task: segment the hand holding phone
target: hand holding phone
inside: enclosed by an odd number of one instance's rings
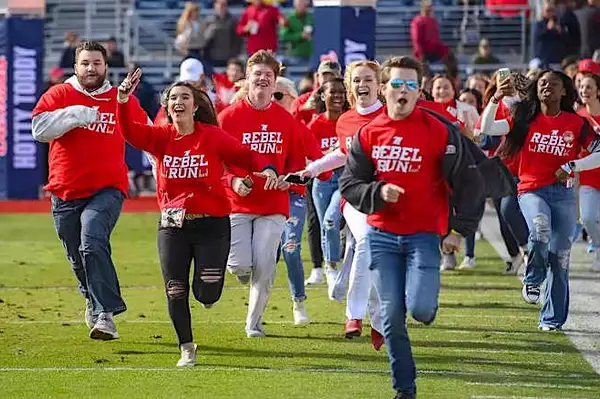
[[[291,184],[305,185],[309,182],[310,178],[306,177],[302,177],[298,175],[289,173],[285,176],[284,181]]]

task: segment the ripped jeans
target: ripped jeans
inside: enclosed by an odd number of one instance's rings
[[[231,241],[231,231],[229,217],[207,217],[193,220],[185,220],[182,228],[159,228],[157,241],[162,272],[168,304],[168,311],[180,344],[193,342],[189,301],[191,261],[195,261],[191,287],[193,295],[200,303],[208,305],[213,304],[218,301],[222,293],[224,282],[224,278]]]
[[[567,319],[569,306],[569,268],[570,254],[576,221],[576,203],[574,190],[558,183],[519,195],[519,204],[528,226],[530,232],[528,246],[528,262],[524,284],[540,286],[547,279],[539,326],[561,328]]]
[[[290,204],[290,216],[286,221],[282,237],[281,251],[286,264],[288,274],[288,278],[292,299],[294,301],[301,302],[306,299],[304,280],[304,272],[301,254],[301,245],[305,219],[306,209],[306,201],[304,196],[291,191],[289,192]]]

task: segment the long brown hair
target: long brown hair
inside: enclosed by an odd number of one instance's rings
[[[161,103],[165,107],[169,123],[173,123],[171,115],[168,112],[168,101],[171,90],[177,87],[185,87],[191,90],[194,101],[194,105],[199,108],[194,112],[193,117],[195,122],[200,122],[213,125],[218,126],[218,123],[214,107],[208,95],[199,87],[200,85],[196,82],[186,81],[182,81],[171,84],[163,93]]]

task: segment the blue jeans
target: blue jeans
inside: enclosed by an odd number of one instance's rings
[[[102,312],[111,312],[116,315],[125,311],[126,306],[121,296],[119,282],[111,256],[110,235],[119,217],[124,199],[124,195],[118,190],[111,187],[98,192],[93,197],[68,201],[52,196],[52,212],[55,228],[59,238],[65,248],[67,258],[78,281],[80,293],[91,302],[92,313],[96,315]]]
[[[522,247],[526,245],[528,241],[529,232],[528,227],[519,205],[519,201],[516,195],[504,197],[500,200],[500,212],[501,218],[505,223],[508,230],[516,241],[518,246]],[[515,253],[511,253],[511,256],[517,255],[517,250]],[[515,183],[517,183],[519,179],[515,178]],[[495,202],[496,209],[498,209]],[[509,246],[507,243],[507,249]]]
[[[313,185],[313,199],[318,218],[321,226],[321,244],[325,262],[339,262],[341,258],[340,224],[341,216],[340,204],[341,196],[338,187],[338,181],[340,173],[336,172],[329,180],[323,181],[315,179]]]
[[[304,301],[306,298],[304,282],[304,273],[303,264],[301,256],[301,246],[306,210],[306,203],[304,197],[294,192],[289,192],[290,202],[290,216],[286,221],[282,237],[282,241],[281,250],[286,264],[288,275],[288,279],[293,301]]]
[[[600,230],[599,226],[600,218],[600,190],[590,186],[581,186],[579,191],[580,213],[581,221],[591,239],[594,246],[600,247]],[[578,238],[575,236],[574,240]]]
[[[530,231],[528,249],[528,262],[524,284],[541,286],[547,276],[547,283],[540,318],[540,326],[560,328],[567,320],[569,304],[569,287],[568,274],[572,237],[576,222],[576,202],[573,188],[567,188],[561,184],[554,184],[519,195],[519,203]],[[548,274],[548,265],[550,270]]]
[[[432,323],[437,313],[440,287],[440,238],[437,234],[424,233],[402,236],[370,227],[367,235],[367,239],[371,256],[371,267],[373,279],[379,300],[383,332],[391,366],[392,382],[394,390],[414,394],[416,390],[416,369],[406,325],[406,313],[410,313],[415,320],[428,324]]]

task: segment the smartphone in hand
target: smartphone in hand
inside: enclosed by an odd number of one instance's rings
[[[297,175],[293,174],[287,174],[284,179],[285,182],[292,184],[302,185],[306,185],[309,182],[310,178],[306,177],[307,178],[303,178]]]

